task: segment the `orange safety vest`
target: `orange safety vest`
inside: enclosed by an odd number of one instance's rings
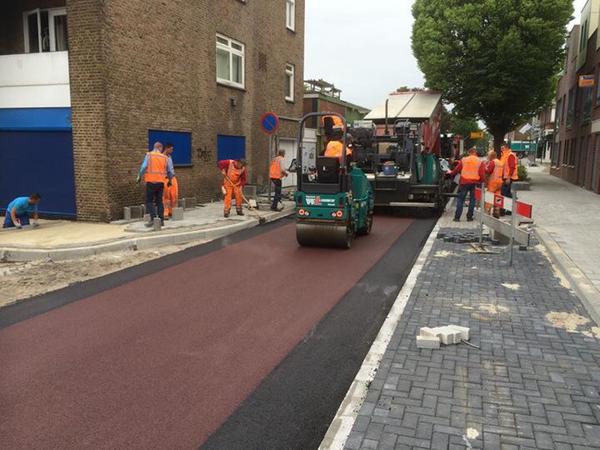
[[[497,158],[493,160],[494,165],[494,169],[490,176],[488,181],[490,185],[494,183],[496,183],[503,180],[504,168],[504,164],[501,160]]]
[[[144,180],[147,183],[163,183],[167,176],[167,172],[168,160],[167,156],[157,151],[152,151],[147,154],[147,165]]]
[[[461,177],[466,180],[473,183],[479,182],[480,178],[479,170],[481,162],[477,156],[469,156],[462,159],[462,164]]]
[[[232,183],[238,185],[242,174],[245,169],[245,168],[238,169],[235,165],[235,161],[231,160],[227,171],[227,176]]]
[[[283,172],[281,168],[281,165],[284,159],[282,156],[277,156],[271,161],[269,175],[271,180],[272,179],[282,179],[283,177]]]
[[[513,173],[510,177],[513,181],[517,181],[518,179],[517,162],[515,153],[510,150],[506,151],[503,151],[500,160],[502,161],[504,169],[503,175],[503,179],[509,179],[509,172],[510,168],[508,162],[511,155],[515,158],[515,168]]]
[[[343,149],[343,143],[339,141],[332,141],[328,143],[326,150],[324,154],[325,157],[337,158],[341,160]],[[352,150],[346,146],[346,155],[349,156],[352,154]]]

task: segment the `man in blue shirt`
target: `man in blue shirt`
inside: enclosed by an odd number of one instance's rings
[[[3,228],[8,228],[15,227],[20,228],[23,226],[30,224],[30,216],[32,213],[34,221],[38,219],[38,205],[41,199],[40,194],[35,193],[28,197],[18,197],[9,203],[7,209]]]

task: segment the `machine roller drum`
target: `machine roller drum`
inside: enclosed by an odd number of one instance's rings
[[[345,225],[315,224],[297,223],[296,228],[296,234],[298,243],[302,246],[329,247],[349,249],[351,246],[354,234],[351,228]]]

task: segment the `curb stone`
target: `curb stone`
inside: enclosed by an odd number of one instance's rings
[[[580,299],[585,307],[588,313],[596,323],[600,327],[600,292],[589,279],[565,252],[549,233],[541,228],[535,227],[535,233],[538,239],[545,247],[549,255],[551,260],[564,277],[570,284],[572,288]]]
[[[126,250],[143,250],[168,245],[184,244],[196,240],[214,240],[240,231],[258,226],[260,221],[253,218],[246,221],[224,226],[163,234],[121,239],[113,242],[104,242],[75,247],[47,249],[21,248],[8,247],[0,248],[0,262],[25,262],[44,259],[58,261],[81,258],[98,254]],[[294,210],[281,213],[265,216],[266,222],[272,222],[293,214]]]
[[[364,359],[358,372],[350,386],[329,427],[320,445],[318,450],[342,450],[347,442],[359,412],[365,400],[370,385],[375,377],[385,353],[394,334],[410,297],[413,289],[430,253],[440,228],[440,224],[438,220],[415,262],[409,274],[376,338]]]

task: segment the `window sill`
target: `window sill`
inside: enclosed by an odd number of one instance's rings
[[[193,164],[191,163],[184,163],[182,164],[174,164],[174,168],[189,168],[193,167]]]
[[[285,98],[285,102],[291,104],[295,104],[295,100],[292,98]]]
[[[239,91],[246,92],[246,89],[244,85],[240,85],[225,81],[217,80],[217,85],[228,88],[234,89]]]
[[[296,34],[296,32],[295,28],[291,28],[287,26],[286,27],[287,31],[289,31],[291,33]]]

